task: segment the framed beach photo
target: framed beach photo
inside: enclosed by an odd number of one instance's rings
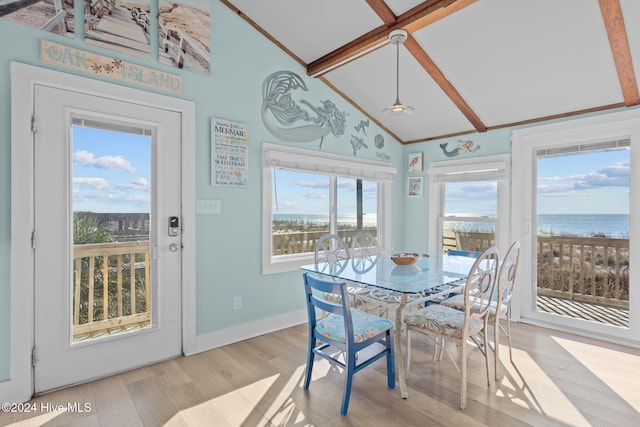
[[[408,177],[408,197],[421,197],[423,193],[423,177]]]
[[[417,153],[413,153],[409,154],[408,163],[408,171],[409,173],[416,172],[422,172],[423,170],[423,155],[422,151]]]

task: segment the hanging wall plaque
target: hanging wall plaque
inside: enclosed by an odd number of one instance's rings
[[[225,187],[246,187],[247,183],[248,161],[248,131],[245,124],[217,118],[211,118],[211,178],[212,186]]]

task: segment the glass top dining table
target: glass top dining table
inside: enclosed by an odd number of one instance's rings
[[[402,398],[408,398],[401,334],[404,313],[413,307],[420,306],[430,300],[437,300],[463,287],[469,272],[476,258],[443,254],[423,256],[413,265],[396,265],[391,259],[390,254],[381,253],[376,255],[353,258],[334,263],[321,263],[301,266],[302,271],[318,274],[323,277],[346,281],[354,300],[360,299],[384,308],[392,308],[395,312],[396,331],[395,336],[396,365]]]
[[[392,291],[411,294],[428,292],[436,288],[466,279],[469,271],[475,259],[462,256],[450,256],[445,254],[433,256],[422,256],[414,265],[398,265],[393,262],[389,254],[380,254],[373,256],[345,260],[341,263],[321,263],[302,266],[302,270],[312,272],[362,285],[371,286]]]

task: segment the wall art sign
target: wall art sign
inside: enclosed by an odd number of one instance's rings
[[[423,177],[408,177],[408,197],[421,197],[423,193]]]
[[[274,136],[282,141],[295,142],[309,142],[320,140],[319,146],[321,150],[324,137],[330,134],[337,137],[344,135],[347,124],[347,113],[339,110],[335,103],[329,100],[321,101],[321,104],[315,104],[304,98],[296,101],[300,96],[308,91],[306,83],[298,74],[283,70],[274,73],[268,76],[263,83],[262,92],[263,99],[262,110],[262,119],[267,130]],[[354,154],[361,146],[362,141],[356,138],[352,143]]]
[[[92,0],[94,1],[85,1],[84,9],[85,23],[85,42],[92,45],[141,58],[150,59],[150,45],[152,26],[152,22],[150,14],[150,0],[136,0],[135,2],[119,1]]]
[[[159,0],[158,31],[160,39],[159,52],[160,63],[176,67],[201,74],[209,75],[211,70],[211,42],[210,38],[211,28],[210,12],[212,0]]]
[[[416,153],[412,153],[409,155],[408,162],[408,171],[409,173],[418,172],[422,172],[423,170],[423,154],[422,152],[418,152]]]
[[[0,19],[3,19],[33,27],[45,31],[72,38],[74,35],[74,0],[0,0]],[[82,17],[80,17],[80,26],[82,21]]]
[[[92,75],[98,75],[121,81],[125,81],[142,87],[155,89],[181,95],[183,88],[183,81],[181,76],[116,59],[56,43],[42,39],[41,44],[41,51],[40,60],[45,63],[57,65]]]
[[[247,183],[248,165],[248,130],[245,124],[217,118],[211,118],[211,185],[221,187],[232,187],[239,188],[246,187]]]
[[[442,150],[444,155],[448,157],[455,157],[461,154],[473,153],[480,149],[480,145],[476,144],[474,146],[474,142],[470,140],[465,141],[457,140],[455,149],[447,150],[448,143],[441,143],[440,147]]]

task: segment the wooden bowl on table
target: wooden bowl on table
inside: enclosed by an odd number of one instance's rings
[[[422,256],[422,254],[414,253],[399,253],[391,255],[391,259],[395,264],[400,265],[412,265],[416,263]]]

